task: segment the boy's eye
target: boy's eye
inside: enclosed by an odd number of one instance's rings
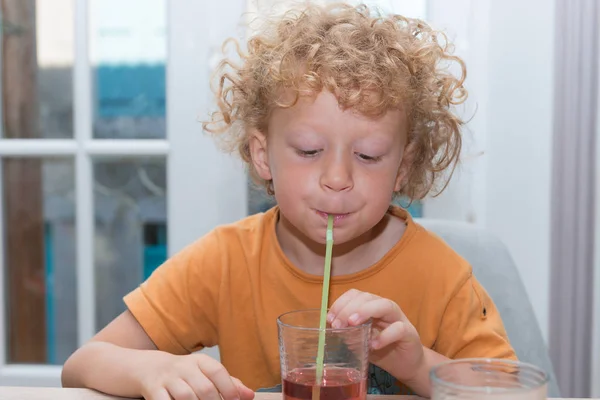
[[[357,153],[357,155],[361,160],[371,162],[376,162],[381,160],[381,156],[373,157],[375,156],[370,156],[365,154],[359,153]]]
[[[296,151],[300,156],[307,157],[311,157],[316,156],[319,152],[321,150],[305,150],[297,149]]]

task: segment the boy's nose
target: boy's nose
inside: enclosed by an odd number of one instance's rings
[[[332,157],[332,159],[325,163],[325,167],[321,176],[321,184],[325,189],[337,192],[350,190],[353,186],[352,171],[352,165],[351,160],[348,160],[343,157]]]

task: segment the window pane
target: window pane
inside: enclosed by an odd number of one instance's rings
[[[166,0],[90,0],[90,54],[93,71],[93,101],[94,113],[93,132],[95,138],[166,138],[165,116],[166,94],[165,85],[166,41]]]
[[[2,163],[3,175],[3,222],[5,254],[5,270],[7,337],[7,363],[43,363],[62,364],[77,347],[77,316],[75,257],[75,245],[74,165],[71,159],[4,158]]]
[[[96,325],[98,331],[125,309],[122,297],[141,283],[158,266],[167,258],[166,177],[166,167],[164,158],[97,159],[94,163],[95,244]]]
[[[252,181],[250,178],[248,181],[248,214],[251,215],[261,212],[265,212],[276,204],[275,197],[267,194],[265,189]]]
[[[73,138],[72,97],[73,36],[73,24],[64,22],[73,20],[73,0],[34,1],[14,0],[3,0],[0,4],[3,21],[3,39],[0,43],[2,79],[2,100],[3,108],[2,135],[6,138]]]
[[[412,202],[405,198],[398,198],[400,199],[395,199],[392,203],[399,206],[404,208],[410,213],[412,217],[417,218],[423,218],[423,205],[421,200],[416,200],[412,201]]]

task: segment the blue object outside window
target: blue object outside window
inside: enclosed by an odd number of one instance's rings
[[[54,275],[53,234],[52,225],[48,222],[44,222],[44,246],[45,268],[45,294],[46,320],[47,362],[50,364],[56,364],[55,325],[55,319],[54,312],[55,308],[54,301]]]
[[[166,261],[167,257],[167,231],[165,223],[146,223],[144,227],[143,270],[143,278],[144,280],[148,278],[156,268]]]

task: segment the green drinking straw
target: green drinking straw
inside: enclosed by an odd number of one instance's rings
[[[319,335],[317,359],[316,372],[316,384],[313,391],[313,400],[318,400],[320,396],[320,388],[322,384],[324,365],[324,353],[326,326],[326,319],[328,306],[329,288],[331,269],[331,262],[333,242],[333,225],[334,215],[328,215],[328,220],[326,236],[326,250],[324,271],[320,317]]]

